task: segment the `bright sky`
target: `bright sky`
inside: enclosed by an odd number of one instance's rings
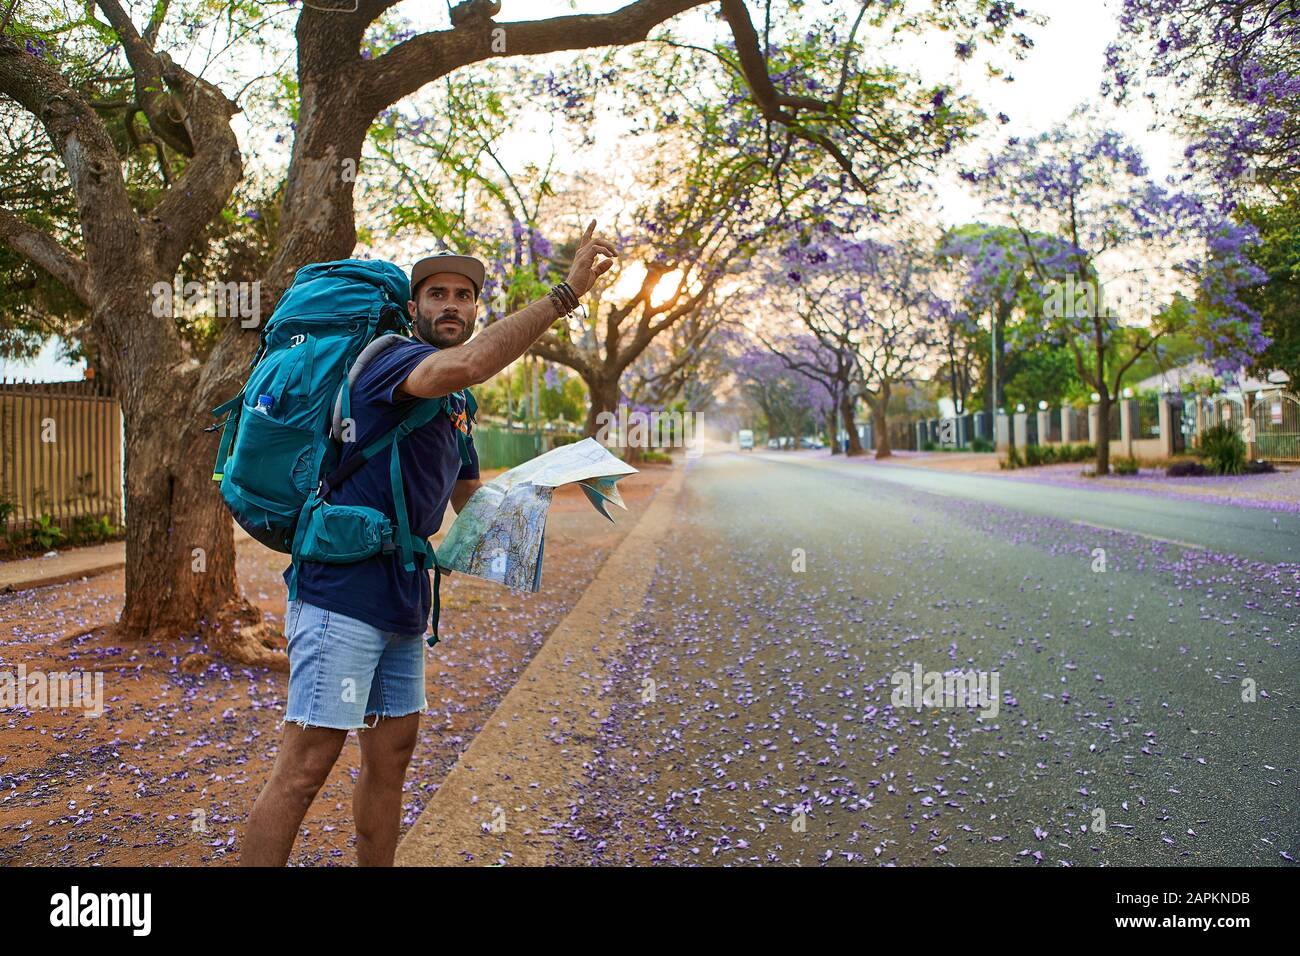
[[[948,34],[905,38],[889,60],[915,68],[927,82],[955,81],[957,88],[976,97],[990,117],[1002,111],[1012,119],[1005,127],[991,121],[980,143],[960,157],[969,160],[998,147],[1007,135],[1032,135],[1066,119],[1078,104],[1092,103],[1092,115],[1101,123],[1119,128],[1143,149],[1153,174],[1161,178],[1175,168],[1183,143],[1165,133],[1149,131],[1153,114],[1141,97],[1120,112],[1102,103],[1099,90],[1103,75],[1105,49],[1116,33],[1115,16],[1121,0],[1022,0],[1025,6],[1050,18],[1046,25],[1028,29],[1036,44],[1025,60],[1017,62],[1008,55],[994,57],[1016,81],[1010,83],[987,77],[981,59],[962,65],[951,55],[952,41]],[[621,7],[626,0],[505,0],[498,22],[566,14],[607,12]],[[502,159],[515,170],[550,153],[544,132],[550,119],[540,112],[534,118],[521,118],[516,135],[505,144]],[[981,218],[981,205],[952,172],[938,182],[940,214],[945,226]],[[566,159],[607,171],[620,169],[618,129],[602,125],[597,149]],[[55,361],[53,348],[48,348],[34,363],[4,363],[2,373],[62,379],[79,373]],[[445,28],[448,24],[444,5],[408,0],[396,8],[417,29]],[[245,150],[268,160],[267,150],[287,152],[288,143],[273,145],[274,131],[250,130],[246,117],[236,116],[236,131]],[[208,46],[192,49],[187,65],[194,69],[206,58]],[[698,13],[691,15],[703,35],[719,26]],[[204,75],[220,83],[220,69],[214,65]],[[287,7],[282,24],[287,30],[294,16]],[[555,54],[555,63],[566,62],[568,54]],[[273,72],[273,64],[263,64],[265,72]]]
[[[1152,176],[1160,180],[1172,173],[1182,157],[1183,141],[1164,132],[1150,130],[1155,118],[1149,103],[1140,96],[1119,111],[1101,99],[1100,86],[1104,78],[1105,50],[1116,35],[1119,0],[1027,0],[1023,6],[1050,19],[1046,25],[1028,30],[1036,45],[1023,62],[1004,57],[998,61],[1015,80],[1011,83],[987,77],[980,63],[961,64],[957,87],[976,97],[990,118],[1001,112],[1011,117],[1007,126],[993,124],[976,148],[963,156],[978,156],[1000,145],[1009,136],[1029,137],[1066,120],[1078,105],[1089,104],[1088,116],[1098,124],[1117,129],[1142,149]],[[948,175],[939,191],[946,226],[980,218],[982,206],[954,175]],[[951,75],[950,44],[942,36],[924,43],[915,63],[926,79],[938,81]]]

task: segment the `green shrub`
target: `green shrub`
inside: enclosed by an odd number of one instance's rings
[[[82,515],[74,518],[67,539],[68,544],[85,543],[100,543],[112,539],[116,534],[118,529],[114,526],[107,516],[96,518]]]
[[[935,442],[927,440],[922,445],[922,451],[931,452],[936,450],[937,446]]]
[[[1195,453],[1206,460],[1211,471],[1219,475],[1237,475],[1242,473],[1246,465],[1246,450],[1245,445],[1237,431],[1228,424],[1218,423],[1202,433],[1196,445]]]
[[[642,460],[647,463],[657,463],[666,464],[671,463],[672,459],[669,454],[652,449],[647,449],[642,452]]]
[[[1114,473],[1121,476],[1132,476],[1138,474],[1139,469],[1137,461],[1134,457],[1120,457],[1115,460],[1113,467]]]
[[[43,513],[38,521],[34,523],[30,529],[30,539],[44,551],[48,551],[59,541],[63,539],[64,533],[58,525],[53,523],[51,516],[47,513]]]
[[[1057,461],[1062,462],[1078,462],[1090,460],[1095,457],[1096,453],[1095,447],[1089,444],[1073,444],[1059,446],[1057,450]]]
[[[995,451],[994,443],[987,439],[977,437],[972,440],[971,445],[971,450],[978,453],[987,453]]]
[[[1012,446],[1008,449],[1007,458],[998,462],[1001,469],[1008,470],[1013,470],[1019,468],[1024,467],[1024,462],[1019,453],[1017,447]]]

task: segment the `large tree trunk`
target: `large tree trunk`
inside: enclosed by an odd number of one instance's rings
[[[1109,410],[1113,403],[1108,393],[1103,391],[1099,393],[1095,474],[1101,476],[1109,474],[1110,445],[1110,437]]]
[[[219,435],[202,431],[211,422],[209,393],[219,379],[204,380],[204,369],[184,352],[172,330],[153,315],[152,284],[160,278],[138,248],[127,242],[122,251],[119,271],[112,284],[99,282],[93,322],[96,339],[109,345],[104,354],[114,380],[123,384],[120,392],[125,436],[126,505],[125,606],[113,632],[119,639],[153,641],[201,634],[213,652],[229,661],[287,669],[280,636],[262,626],[260,611],[239,596],[235,570],[232,520],[211,479]],[[136,322],[123,323],[123,315],[140,314]],[[138,314],[143,301],[150,312]]]
[[[872,413],[873,427],[876,439],[875,456],[877,460],[892,457],[892,451],[888,429],[888,423],[883,404],[873,401],[870,405]]]
[[[871,410],[876,442],[875,456],[877,460],[893,456],[888,428],[887,410],[890,398],[891,388],[890,383],[883,381],[876,396],[867,398]]]
[[[588,437],[598,437],[598,432],[611,440],[614,436],[614,426],[609,423],[617,421],[617,408],[619,396],[618,381],[596,378],[583,377],[588,388],[590,403],[583,433]]]
[[[146,399],[127,403],[127,478],[126,603],[117,626],[122,637],[148,640],[169,639],[202,633],[212,650],[229,661],[288,669],[281,636],[261,623],[261,612],[238,594],[232,520],[210,476],[216,450],[215,436],[202,433],[200,420],[187,423],[178,441],[159,426],[157,408],[187,409],[186,397],[174,384],[160,381]]]
[[[104,318],[115,309],[119,317],[142,299],[150,281],[145,267],[138,267],[105,293],[96,311],[95,323],[114,345],[109,355],[115,379],[121,382],[122,422],[126,435],[126,601],[115,631],[125,640],[166,640],[201,634],[215,654],[229,661],[287,669],[290,660],[282,652],[281,634],[266,630],[259,611],[240,596],[235,571],[234,526],[211,476],[219,434],[202,431],[213,420],[200,364],[188,358],[152,316],[145,316],[114,337]]]
[[[848,438],[847,456],[863,456],[865,452],[862,446],[860,437],[855,426],[853,416],[853,398],[847,391],[841,397],[841,415]]]
[[[619,379],[618,375],[596,378],[583,376],[588,387],[590,403],[583,433],[589,437],[596,437],[608,445],[618,437],[623,443],[624,461],[630,464],[636,464],[642,461],[642,448],[626,442],[626,436],[617,436],[618,408],[620,395]]]

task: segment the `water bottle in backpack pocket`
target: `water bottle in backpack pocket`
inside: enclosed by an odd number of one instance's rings
[[[265,503],[261,506],[294,515],[316,484],[321,446],[322,408],[310,399],[317,339],[305,333],[293,333],[287,348],[268,343],[268,352],[253,371],[245,388],[238,429],[232,446],[229,472],[231,479],[250,501]]]

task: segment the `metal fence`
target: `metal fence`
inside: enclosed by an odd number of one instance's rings
[[[1161,399],[1148,397],[1139,399],[1135,404],[1136,408],[1135,439],[1143,439],[1159,437],[1160,431],[1159,403]]]
[[[1300,461],[1300,400],[1294,394],[1281,390],[1261,393],[1253,403],[1252,414],[1257,455],[1261,458],[1272,460]]]
[[[21,529],[49,514],[52,523],[63,524],[80,517],[95,520],[105,516],[116,526],[123,521],[122,418],[118,401],[107,389],[93,381],[41,383],[0,379],[0,514],[5,532]]]
[[[474,426],[473,436],[481,470],[515,467],[559,445],[578,440],[583,436],[577,433],[511,428],[497,422],[481,421]]]
[[[1227,424],[1234,432],[1241,433],[1244,420],[1244,406],[1240,399],[1224,396],[1207,399],[1209,407],[1209,419],[1206,425]]]
[[[888,424],[888,431],[891,450],[917,450],[917,430],[911,422],[890,420]]]

